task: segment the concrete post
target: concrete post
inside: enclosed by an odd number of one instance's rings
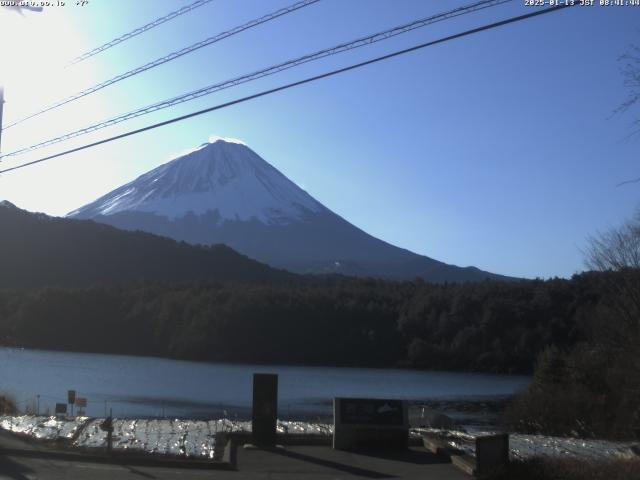
[[[253,443],[257,445],[268,446],[274,446],[276,442],[277,407],[278,393],[278,375],[274,374],[254,374],[253,381],[252,433]]]

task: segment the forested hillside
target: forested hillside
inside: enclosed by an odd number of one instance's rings
[[[48,289],[0,292],[0,340],[2,344],[35,348],[164,356],[185,359],[230,362],[264,362],[335,365],[390,366],[496,372],[531,372],[537,355],[547,346],[554,345],[563,351],[585,337],[592,327],[589,319],[618,293],[615,286],[616,273],[588,273],[566,280],[497,283],[437,284],[337,278],[275,284],[239,283],[143,283],[75,289]]]
[[[129,232],[93,222],[63,219],[24,211],[6,202],[0,202],[0,288],[28,288],[54,286],[85,286],[95,284],[109,284],[140,280],[232,280],[275,281],[292,278],[292,274],[271,268],[248,258],[223,245],[195,246],[142,232]]]

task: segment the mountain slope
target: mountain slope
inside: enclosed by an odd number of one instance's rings
[[[462,268],[437,261],[391,245],[368,234],[326,208],[242,143],[220,139],[216,139],[147,173],[68,215],[72,218],[91,219],[129,230],[142,230],[195,244],[211,244],[224,243],[250,257],[273,266],[300,273],[336,273],[397,279],[410,279],[421,277],[429,281],[474,281],[486,279],[508,279],[473,267]]]
[[[220,140],[202,145],[184,156],[163,165],[145,174],[88,205],[70,213],[69,217],[91,218],[99,215],[108,216],[129,211],[154,213],[173,220],[183,216],[188,212],[198,215],[215,209],[223,220],[246,221],[256,219],[266,224],[285,223],[300,219],[304,213],[320,211],[325,208],[243,144]]]
[[[0,278],[0,288],[13,288],[55,286],[85,286],[90,284],[111,283],[135,280],[220,280],[259,281],[282,280],[292,278],[291,274],[273,269],[241,255],[224,245],[215,245],[210,247],[194,246],[142,232],[128,232],[94,222],[56,218],[24,211],[7,202],[0,202]]]

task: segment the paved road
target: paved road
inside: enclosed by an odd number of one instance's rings
[[[468,480],[473,479],[441,458],[427,452],[423,449],[414,448],[404,453],[380,455],[369,455],[333,450],[329,447],[305,446],[295,446],[280,450],[276,449],[269,451],[238,449],[238,463],[239,473],[249,472],[253,475],[247,478],[292,480],[297,479],[375,479]]]
[[[0,479],[25,480],[49,479],[54,480],[70,479],[74,480],[93,479],[97,480],[110,479],[121,479],[125,480],[132,479],[196,479],[215,478],[218,472],[207,470],[184,470],[168,468],[133,467],[134,466],[78,462],[39,458],[2,457],[0,461]]]
[[[156,479],[208,479],[231,480],[260,479],[280,480],[307,479],[319,480],[358,479],[382,479],[387,478],[432,480],[467,480],[471,478],[436,456],[419,449],[414,449],[404,453],[376,456],[336,451],[328,447],[310,446],[293,446],[268,451],[238,448],[238,471],[209,470],[188,468],[173,468],[104,463],[96,461],[78,461],[70,459],[63,453],[59,453],[23,441],[0,431],[0,480],[35,480],[42,479],[51,480],[68,479],[79,480],[88,479],[92,480],[115,479],[131,480]]]

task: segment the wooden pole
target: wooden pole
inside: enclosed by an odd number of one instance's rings
[[[110,409],[109,416],[110,421],[109,426],[109,428],[107,432],[107,440],[108,454],[111,455],[112,453],[112,444],[113,424],[112,409]]]
[[[3,111],[4,99],[4,88],[1,84],[0,87],[0,154],[2,151],[1,147],[2,133]]]

